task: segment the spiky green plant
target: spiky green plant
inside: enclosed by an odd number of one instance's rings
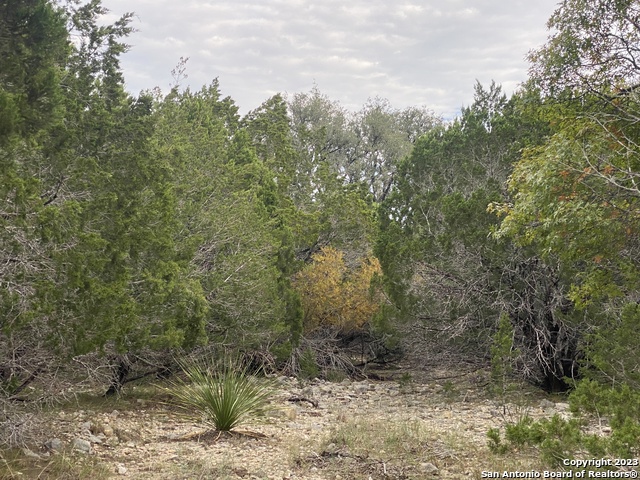
[[[186,376],[186,381],[175,385],[171,390],[178,404],[190,413],[198,413],[202,415],[205,424],[221,432],[229,431],[240,425],[250,423],[265,415],[271,408],[269,401],[273,392],[273,384],[267,380],[250,375],[245,368],[241,367],[235,362],[227,362],[215,367],[207,367],[197,364],[183,365],[183,370]]]

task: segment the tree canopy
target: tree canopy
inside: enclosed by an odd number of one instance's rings
[[[364,361],[382,361],[389,351],[425,363],[428,357],[467,359],[485,366],[492,355],[513,364],[504,369],[551,391],[576,388],[578,404],[602,406],[607,399],[637,398],[638,282],[640,278],[639,15],[638,1],[564,0],[551,18],[549,42],[530,54],[530,80],[509,97],[497,83],[475,85],[474,101],[449,122],[423,107],[397,109],[381,97],[371,98],[359,111],[350,111],[315,88],[306,93],[276,94],[243,116],[232,98],[224,96],[218,78],[196,92],[179,85],[188,63],[183,58],[175,71],[176,83],[165,93],[159,87],[134,95],[127,93],[119,61],[128,49],[132,13],[106,25],[100,0],[85,3],[30,0],[0,3],[0,403],[27,400],[29,391],[63,392],[73,382],[99,380],[114,394],[129,380],[168,372],[183,355],[217,356],[232,351],[294,373],[326,374],[338,364],[354,373],[352,341],[370,342]],[[638,420],[607,404],[625,438],[638,438]]]

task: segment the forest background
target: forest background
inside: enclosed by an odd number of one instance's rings
[[[578,407],[615,418],[612,448],[635,449],[640,441],[640,368],[637,353],[639,323],[640,119],[640,2],[628,0],[564,0],[549,21],[551,35],[546,45],[530,53],[530,79],[509,99],[497,84],[475,86],[475,101],[450,123],[424,108],[396,109],[382,98],[372,99],[357,112],[349,112],[317,90],[269,99],[242,118],[233,99],[222,96],[217,78],[197,92],[180,88],[187,60],[175,67],[172,91],[148,90],[135,97],[126,92],[118,60],[127,50],[131,13],[108,26],[98,21],[105,12],[98,0],[86,4],[29,0],[0,3],[0,407],[0,442],[4,441],[26,407],[99,382],[108,394],[143,376],[169,376],[181,357],[240,355],[247,361],[295,375],[330,376],[337,371],[357,374],[365,364],[404,357],[420,365],[436,359],[452,362],[506,363],[515,375],[549,391],[571,391]]]

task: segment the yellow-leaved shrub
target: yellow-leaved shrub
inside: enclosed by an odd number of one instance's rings
[[[301,298],[304,311],[304,328],[306,332],[325,326],[334,326],[345,332],[361,329],[379,309],[381,302],[381,291],[371,284],[373,277],[381,275],[381,267],[377,258],[370,256],[361,258],[357,267],[350,269],[345,262],[343,252],[331,247],[325,247],[312,256],[312,262],[295,276],[293,284]]]

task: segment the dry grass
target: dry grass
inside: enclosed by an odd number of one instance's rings
[[[524,456],[506,458],[493,455],[486,446],[478,446],[468,441],[463,433],[437,431],[418,419],[408,418],[402,421],[391,423],[384,420],[372,420],[364,415],[333,428],[330,434],[316,443],[313,454],[302,454],[299,445],[291,445],[292,458],[300,476],[304,478],[320,471],[329,478],[340,478],[367,479],[371,477],[394,479],[424,479],[430,464],[447,473],[440,478],[481,478],[481,471],[518,471],[544,468],[536,458]]]
[[[191,439],[196,423],[185,422],[168,400],[165,388],[148,384],[129,387],[119,398],[79,397],[62,408],[66,418],[79,423],[77,413],[83,410],[82,419],[107,417],[114,410],[121,412],[126,431],[140,429],[140,437],[133,442],[145,446],[146,458],[156,453],[172,451],[153,462],[143,461],[139,455],[135,466],[127,465],[133,478],[154,479],[184,478],[195,479],[216,478],[232,480],[243,478],[267,478],[277,471],[306,479],[420,479],[431,478],[425,473],[431,464],[439,469],[439,478],[482,478],[481,471],[510,471],[545,470],[532,451],[519,451],[504,457],[491,453],[477,425],[470,436],[451,413],[468,412],[468,425],[473,423],[473,404],[484,405],[486,414],[487,398],[475,387],[473,396],[467,393],[473,386],[456,381],[424,388],[423,384],[412,380],[410,392],[399,387],[399,394],[392,399],[382,396],[372,401],[353,404],[344,416],[337,410],[319,410],[307,404],[294,408],[287,404],[281,406],[295,415],[276,415],[264,427],[267,437],[222,436],[214,443]],[[114,463],[120,461],[122,450],[101,449],[97,455],[87,456],[71,452],[40,460],[25,457],[20,451],[0,452],[0,479],[31,478],[92,479],[113,478]],[[504,420],[519,415],[538,400],[527,397],[508,403]],[[184,432],[185,442],[179,442],[183,437],[167,438]],[[319,401],[326,409],[330,396]],[[155,425],[153,432],[145,430],[150,423]],[[55,408],[51,413],[53,420],[59,415]],[[497,401],[495,411],[503,411]],[[122,440],[124,450],[128,440]],[[134,448],[131,459],[137,454]]]
[[[111,471],[94,457],[67,451],[54,454],[46,458],[38,459],[28,456],[20,449],[0,450],[0,480],[28,479],[55,480],[84,480],[88,479],[97,480],[105,480],[111,478]]]

